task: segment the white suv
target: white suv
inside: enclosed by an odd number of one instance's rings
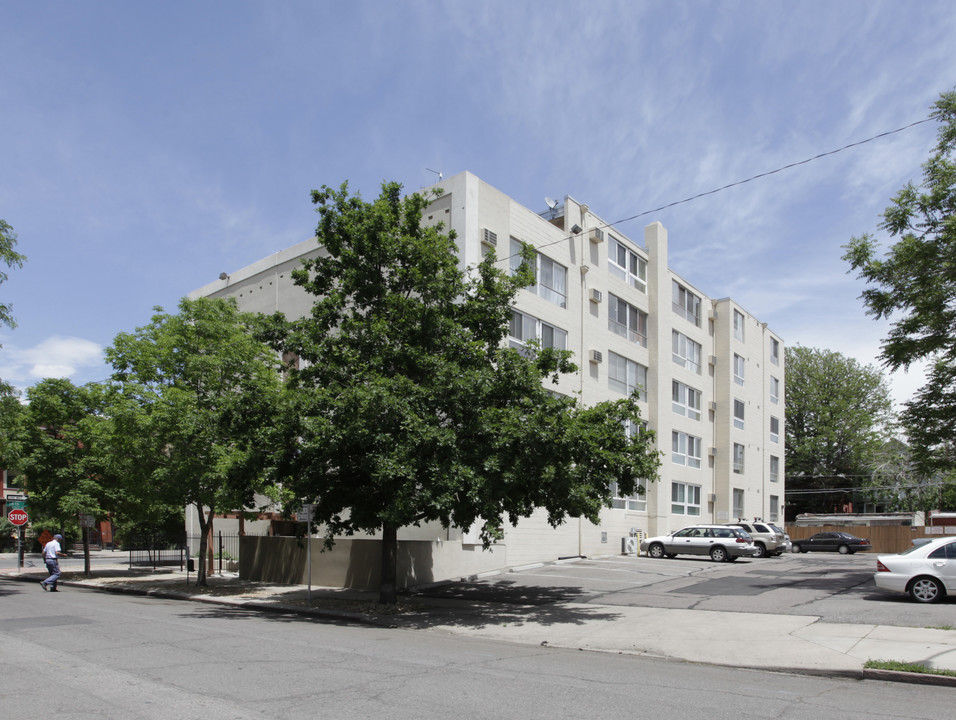
[[[747,531],[752,537],[756,549],[755,558],[770,557],[783,554],[787,550],[786,533],[776,525],[762,521],[757,520],[753,521],[740,521],[733,523],[728,523],[728,526],[741,528]]]
[[[669,535],[647,538],[642,541],[640,548],[652,558],[673,557],[679,554],[710,556],[714,562],[735,561],[739,556],[752,557],[755,552],[755,547],[748,533],[740,528],[721,525],[694,525],[675,532]]]

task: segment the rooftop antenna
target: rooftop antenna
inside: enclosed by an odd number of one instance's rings
[[[429,168],[425,168],[426,170],[427,171],[436,174],[438,177],[439,182],[443,179],[443,175],[441,172],[433,170]]]

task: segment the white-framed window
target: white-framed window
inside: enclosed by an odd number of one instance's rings
[[[733,423],[735,428],[743,430],[744,428],[745,407],[745,403],[735,398],[734,403],[734,418]]]
[[[733,516],[736,518],[742,518],[746,517],[745,513],[744,490],[735,488],[733,491]]]
[[[779,442],[779,419],[775,417],[771,416],[770,419],[770,438],[771,442]]]
[[[636,511],[646,511],[647,502],[645,492],[636,493],[628,496],[620,496],[618,489],[618,483],[612,482],[610,487],[612,498],[612,508]]]
[[[769,520],[772,522],[776,522],[779,518],[779,496],[774,495],[770,495],[769,502]]]
[[[567,335],[566,331],[522,312],[512,309],[512,316],[509,325],[509,345],[515,349],[524,350],[528,341],[533,340],[539,341],[542,347],[563,350],[567,350]]]
[[[633,251],[629,249],[621,242],[609,234],[608,263],[609,273],[625,282],[632,287],[646,293],[647,289],[647,264],[645,259]]]
[[[700,344],[677,331],[672,331],[672,357],[674,362],[679,365],[700,374],[701,372],[701,363],[702,347]]]
[[[744,470],[744,455],[745,449],[743,444],[734,443],[733,448],[733,472],[739,474],[743,474]],[[736,513],[735,517],[744,517],[741,515]]]
[[[770,455],[770,482],[779,482],[779,457]]]
[[[697,485],[693,485],[680,482],[672,482],[672,503],[671,512],[678,515],[699,516],[701,512],[700,497],[701,499],[701,487]]]
[[[647,376],[648,368],[614,352],[608,352],[608,387],[612,390],[628,395],[639,389],[641,399],[646,400]]]
[[[672,382],[672,408],[675,413],[696,420],[700,420],[701,416],[701,392],[674,379]]]
[[[770,399],[771,403],[775,404],[779,404],[779,397],[780,393],[779,390],[780,386],[779,379],[771,375],[770,380]]]
[[[672,431],[672,460],[674,464],[683,465],[694,468],[701,468],[701,438],[693,436],[683,432]]]
[[[563,308],[567,308],[567,268],[539,252],[535,253],[534,269],[536,281],[535,290],[537,295]],[[513,273],[519,268],[523,261],[521,254],[523,242],[513,237],[510,240],[510,266]]]
[[[644,312],[622,299],[609,293],[608,312],[608,326],[610,330],[623,337],[644,347],[648,345],[647,329],[648,315]]]
[[[742,356],[737,354],[734,354],[734,380],[737,385],[744,386],[745,360]]]
[[[779,356],[780,352],[779,345],[779,341],[773,338],[770,338],[770,359],[771,363],[775,365],[779,365]]]
[[[678,314],[699,327],[701,322],[701,302],[700,297],[676,281],[673,281],[673,309]]]
[[[745,341],[744,328],[744,315],[736,309],[733,312],[733,330],[735,339],[741,341]]]

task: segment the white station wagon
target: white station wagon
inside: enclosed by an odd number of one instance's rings
[[[674,557],[680,554],[709,556],[714,562],[734,561],[741,557],[753,557],[757,551],[750,535],[742,528],[720,525],[696,525],[681,529],[669,535],[646,538],[641,542],[641,550],[653,558]]]

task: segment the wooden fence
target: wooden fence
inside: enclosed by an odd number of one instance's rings
[[[934,538],[941,537],[940,531],[948,530],[952,531],[956,528],[934,528],[922,526],[877,526],[843,525],[805,526],[787,525],[786,530],[792,541],[805,539],[819,532],[845,532],[858,537],[869,539],[873,548],[872,552],[888,554],[901,552],[911,546],[914,539],[923,538]]]

